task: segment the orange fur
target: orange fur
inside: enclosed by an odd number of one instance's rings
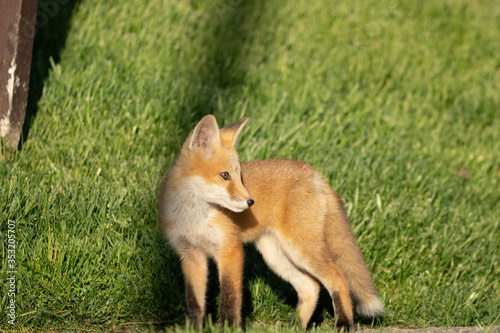
[[[304,328],[308,324],[317,302],[320,283],[324,285],[332,298],[336,316],[340,325],[353,329],[353,302],[359,314],[370,317],[380,315],[383,308],[351,229],[350,224],[339,197],[311,166],[302,162],[277,159],[244,163],[240,164],[235,148],[240,133],[248,117],[220,130],[213,116],[206,116],[198,124],[188,137],[178,158],[166,176],[158,202],[159,220],[168,240],[181,259],[186,289],[186,301],[188,316],[197,327],[201,327],[205,309],[206,269],[207,257],[212,257],[217,264],[221,286],[221,320],[231,325],[240,325],[240,317],[243,262],[243,242],[254,242],[269,267],[295,288],[299,299],[297,316]]]

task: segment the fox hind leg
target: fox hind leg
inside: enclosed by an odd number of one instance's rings
[[[273,235],[261,235],[255,243],[262,256],[270,268],[279,276],[290,283],[294,288],[298,295],[298,303],[291,323],[295,323],[298,319],[305,330],[315,309],[319,294],[320,287],[318,282],[307,273],[299,269],[289,258],[280,246],[278,241]]]
[[[325,253],[324,257],[317,261],[318,258],[306,258],[305,263],[310,270],[310,274],[317,278],[326,288],[332,299],[332,301],[338,326],[345,327],[350,330],[354,330],[353,315],[353,310],[347,282],[342,272],[330,256]]]

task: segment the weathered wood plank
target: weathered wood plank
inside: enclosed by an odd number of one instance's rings
[[[5,146],[10,147],[17,147],[22,134],[22,127],[25,117],[29,86],[31,61],[38,0],[0,0],[0,135]]]

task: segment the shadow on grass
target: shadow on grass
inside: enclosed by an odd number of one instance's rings
[[[188,106],[185,114],[190,116],[193,124],[207,114],[214,114],[220,123],[224,120],[219,111],[219,98],[226,99],[232,91],[236,90],[244,84],[249,63],[246,59],[245,49],[257,24],[258,12],[262,10],[262,2],[238,0],[219,0],[211,10],[211,15],[209,25],[212,33],[207,35],[205,49],[210,50],[205,65],[198,67],[193,75],[195,81],[201,81],[198,92],[198,98]]]
[[[49,74],[51,66],[51,58],[55,65],[60,62],[60,55],[65,44],[70,25],[70,22],[74,8],[84,0],[38,0],[37,16],[30,75],[30,83],[25,120],[22,131],[22,138],[19,144],[20,150],[28,138],[31,124],[38,110],[38,102],[43,94],[44,83]]]

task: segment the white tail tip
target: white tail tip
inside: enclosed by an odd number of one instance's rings
[[[368,302],[364,304],[358,304],[356,307],[356,311],[360,316],[365,317],[369,317],[371,318],[381,316],[384,312],[384,306],[380,299],[378,297],[374,297],[373,299]]]

